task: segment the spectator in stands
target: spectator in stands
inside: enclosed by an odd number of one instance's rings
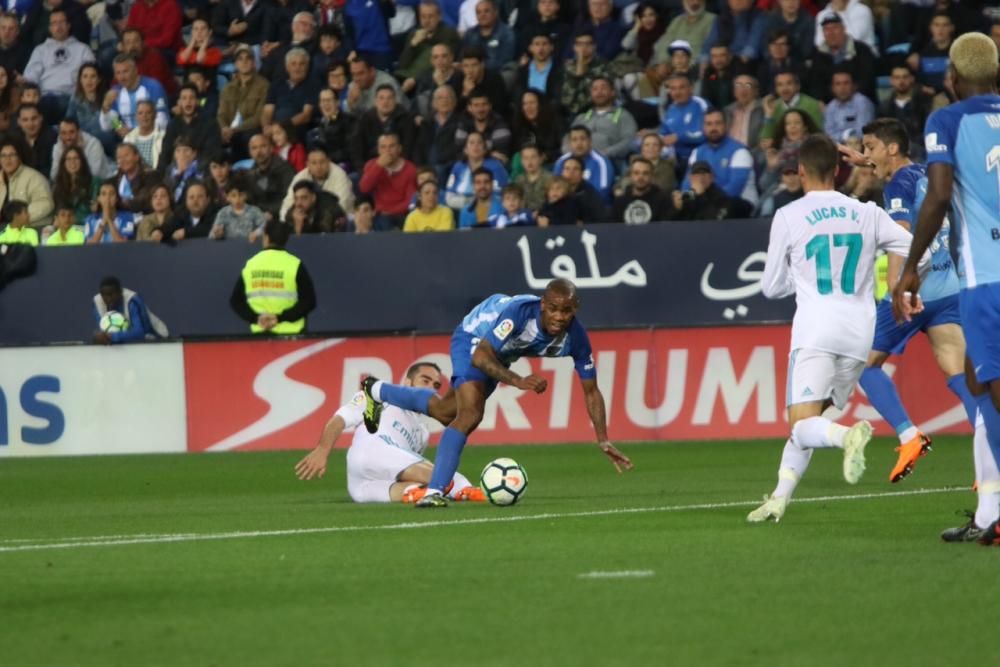
[[[42,114],[38,106],[33,104],[22,104],[18,111],[17,120],[17,129],[10,133],[16,136],[24,143],[25,152],[25,163],[43,174],[47,175],[51,172],[53,149],[57,141],[57,135],[50,125],[44,124]]]
[[[459,117],[455,137],[458,148],[462,149],[468,136],[474,132],[481,134],[485,141],[487,150],[492,157],[505,165],[509,162],[511,151],[511,132],[505,119],[498,113],[494,112],[488,96],[485,90],[480,89],[469,93],[467,97],[466,113]]]
[[[717,15],[705,10],[705,0],[683,0],[684,12],[672,19],[665,32],[654,45],[653,54],[653,59],[669,60],[668,46],[678,40],[686,41],[695,53],[701,53],[705,42],[716,21]]]
[[[133,144],[120,144],[116,150],[116,162],[118,166],[118,170],[113,179],[120,197],[120,208],[134,212],[142,212],[148,207],[149,199],[153,187],[159,180],[156,172],[144,169],[138,149]]]
[[[517,151],[530,142],[541,152],[544,163],[551,164],[555,162],[562,152],[561,142],[562,132],[559,116],[546,96],[534,89],[528,89],[522,93],[519,103],[514,113],[512,129],[512,149]],[[516,155],[512,162],[511,175],[516,177],[520,172],[520,161]],[[539,194],[544,198],[544,192]]]
[[[611,201],[615,170],[613,165],[607,157],[593,148],[591,132],[586,126],[574,125],[569,131],[569,151],[561,156],[554,166],[553,173],[567,178],[574,187],[574,180],[568,177],[563,170],[566,161],[570,158],[574,158],[584,165],[581,173],[585,174],[588,182],[606,203]]]
[[[554,176],[543,167],[544,156],[540,148],[532,142],[521,146],[520,156],[522,171],[513,181],[520,186],[523,192],[524,206],[533,211],[538,211],[545,203],[548,186]]]
[[[674,147],[680,175],[694,149],[704,142],[703,126],[704,114],[708,107],[707,103],[701,98],[693,95],[691,82],[686,76],[675,74],[668,79],[670,103],[663,115],[659,130],[665,145]]]
[[[698,81],[698,69],[692,66],[693,60],[693,52],[689,43],[683,40],[676,40],[668,46],[669,65],[668,69],[670,74],[684,75],[690,80],[693,85]]]
[[[93,336],[94,343],[108,345],[125,343],[147,339],[164,338],[168,336],[169,332],[165,324],[147,308],[141,296],[132,290],[123,288],[118,278],[111,276],[104,278],[101,282],[98,294],[93,297],[94,308],[93,313],[95,323],[99,324],[103,316],[111,311],[119,312],[124,316],[127,326],[118,332],[110,333],[98,330]]]
[[[284,222],[292,227],[294,235],[342,232],[347,230],[347,216],[343,209],[337,202],[334,196],[322,191],[310,181],[300,181],[292,185],[293,204],[285,215]]]
[[[171,61],[178,50],[182,48],[181,30],[183,21],[183,16],[179,3],[174,0],[136,0],[132,5],[128,18],[128,27],[137,29],[142,33],[148,46],[159,50],[165,54],[170,54]]]
[[[579,220],[584,223],[606,222],[608,218],[608,212],[605,202],[606,198],[601,195],[585,178],[585,161],[575,156],[571,156],[562,161],[562,172],[556,171],[565,179],[569,186],[569,196],[576,200],[579,214]]]
[[[455,93],[457,105],[457,91],[461,90],[464,76],[461,70],[456,66],[454,54],[446,44],[434,44],[430,49],[430,55],[431,69],[418,77],[415,86],[415,100],[416,113],[423,118],[427,118],[433,114],[432,105],[432,99],[435,91],[442,85],[449,85]]]
[[[79,147],[71,146],[64,151],[58,163],[58,167],[53,180],[52,196],[56,203],[70,207],[74,213],[74,224],[83,224],[86,219],[92,212],[92,203],[96,200],[101,180],[92,176],[85,154]]]
[[[461,55],[461,69],[463,75],[461,85],[455,92],[460,92],[459,99],[459,108],[465,108],[468,104],[468,99],[473,91],[484,91],[490,101],[491,108],[500,113],[506,115],[510,106],[510,97],[507,89],[507,85],[500,73],[487,69],[485,51],[477,46],[463,48]]]
[[[23,201],[14,199],[7,202],[0,212],[0,224],[6,225],[0,235],[0,244],[25,244],[35,247],[39,246],[39,235],[37,230],[29,226],[30,218],[27,204]]]
[[[39,105],[42,98],[40,87],[36,83],[25,81],[23,81],[19,87],[20,89],[19,106],[25,104],[30,104]]]
[[[19,105],[20,89],[9,70],[0,64],[0,132],[6,132],[11,126],[13,118]]]
[[[649,63],[654,53],[654,46],[666,29],[666,25],[662,19],[657,6],[646,2],[641,2],[635,12],[635,20],[633,25],[623,38],[622,43],[623,49],[635,55],[644,66]]]
[[[754,160],[747,146],[736,141],[728,136],[725,118],[723,112],[714,108],[705,115],[704,125],[705,143],[695,149],[690,158],[692,164],[699,162],[706,162],[711,168],[714,182],[731,198],[740,198],[747,202],[750,211],[756,206],[759,200],[754,174]],[[682,190],[691,190],[690,173],[681,185]]]
[[[804,193],[798,171],[798,160],[793,158],[785,161],[780,165],[781,182],[763,198],[757,212],[759,217],[770,217],[778,209],[802,197]]]
[[[546,201],[539,210],[536,219],[538,227],[544,227],[566,225],[578,225],[582,224],[579,201],[570,195],[570,186],[566,179],[557,176],[552,179],[546,190]]]
[[[10,9],[21,14],[26,5],[35,4],[22,18],[24,30],[32,46],[36,47],[44,42],[50,36],[50,17],[53,12],[62,11],[66,13],[69,26],[69,34],[81,43],[89,43],[92,31],[92,25],[81,3],[68,0],[46,0],[36,3],[24,3],[19,0],[12,0],[8,5]]]
[[[250,138],[249,151],[254,164],[249,171],[251,186],[249,202],[262,210],[268,220],[280,220],[279,214],[282,201],[295,174],[291,166],[273,153],[272,143],[266,135],[258,134]]]
[[[672,214],[669,196],[652,183],[653,165],[642,157],[632,160],[629,172],[630,183],[623,193],[615,198],[612,221],[630,224],[643,224],[669,220]]]
[[[843,21],[838,14],[828,14],[822,21],[822,41],[813,53],[808,64],[809,78],[811,85],[810,93],[816,98],[826,100],[830,95],[829,84],[832,80],[835,69],[850,69],[859,90],[871,100],[877,99],[876,90],[876,57],[867,45],[849,36],[846,31]]]
[[[783,45],[786,52],[798,59],[803,59],[811,53],[814,47],[814,40],[816,32],[816,22],[812,15],[803,8],[800,0],[779,0],[777,9],[771,13],[767,26],[767,32],[770,46],[774,37],[780,33],[786,38]],[[766,77],[762,74],[758,77],[762,81],[773,81],[773,70]]]
[[[313,52],[311,62],[311,72],[310,77],[315,81],[321,81],[330,66],[335,63],[346,61],[350,53],[345,43],[342,29],[335,25],[326,24],[320,27],[317,32],[318,40],[318,48]]]
[[[761,174],[760,191],[766,191],[775,185],[781,164],[792,159],[798,160],[798,150],[807,136],[821,132],[820,128],[816,126],[809,115],[798,109],[790,109],[782,117],[782,124],[775,133],[773,142],[766,150],[766,161],[767,169]]]
[[[387,84],[382,84],[377,88],[374,106],[363,113],[358,118],[354,134],[351,139],[352,165],[363,165],[377,155],[377,144],[380,137],[388,131],[399,136],[404,157],[411,158],[414,153],[417,129],[411,116],[398,102],[396,88]]]
[[[646,131],[640,138],[640,154],[631,158],[634,160],[640,157],[652,166],[651,183],[656,186],[665,194],[671,193],[676,187],[677,182],[675,165],[674,161],[663,157],[663,143],[661,137],[654,131]],[[616,184],[615,191],[616,196],[620,196],[631,185],[630,172],[626,172],[620,181]]]
[[[374,229],[374,222],[375,214],[374,201],[367,195],[360,195],[355,202],[355,211],[351,224],[356,235],[361,235],[371,233]]]
[[[520,38],[518,52],[522,53],[526,51],[532,37],[538,33],[543,33],[548,35],[553,46],[556,59],[563,60],[569,48],[571,33],[571,26],[560,16],[561,9],[559,0],[538,0],[532,12],[529,7],[520,10],[518,15],[519,25],[515,31]]]
[[[312,82],[308,80],[309,64],[309,55],[304,49],[296,48],[288,51],[285,57],[285,69],[287,76],[274,81],[270,84],[266,101],[261,114],[261,126],[267,131],[273,122],[289,121],[298,131],[311,122],[318,92]]]
[[[829,4],[815,15],[815,45],[818,49],[823,44],[822,29],[826,20],[834,16],[840,19],[845,28],[847,33],[853,40],[864,43],[873,53],[877,53],[876,38],[873,14],[869,6],[859,0],[830,0]]]
[[[792,72],[800,79],[803,72],[802,56],[792,56],[791,39],[789,33],[783,30],[776,30],[768,35],[767,55],[762,59],[757,72],[757,80],[766,86],[765,94],[772,96],[775,92],[775,79],[778,74],[786,72]],[[808,22],[811,30],[812,22],[811,17]]]
[[[54,181],[64,151],[70,147],[77,147],[83,150],[91,173],[103,179],[113,175],[114,169],[104,152],[100,143],[97,139],[82,131],[75,119],[64,118],[59,125],[58,139],[53,148],[51,157],[52,165],[50,172],[51,177]]]
[[[152,189],[150,200],[151,212],[144,214],[137,227],[136,236],[137,241],[163,242],[164,238],[163,229],[170,221],[173,215],[171,198],[169,190],[165,185],[159,184]]]
[[[833,98],[826,107],[825,114],[824,131],[835,141],[841,143],[852,137],[860,139],[862,135],[862,128],[875,118],[875,108],[871,100],[857,91],[850,69],[834,72],[831,88],[833,93]]]
[[[209,178],[205,181],[209,191],[209,197],[211,201],[221,207],[228,203],[227,196],[227,186],[232,174],[231,164],[229,159],[223,151],[212,155],[208,157],[209,169]]]
[[[223,55],[220,49],[212,45],[212,33],[210,24],[203,18],[196,18],[191,24],[191,33],[187,44],[177,53],[176,64],[185,68],[196,66],[207,70],[214,74],[221,63]]]
[[[489,216],[487,226],[498,229],[515,226],[536,226],[533,212],[523,206],[523,190],[519,185],[511,183],[505,186],[501,192],[501,198],[502,212]]]
[[[307,136],[307,149],[321,148],[326,151],[332,161],[342,166],[346,169],[353,171],[350,150],[350,144],[356,131],[355,118],[350,114],[341,110],[336,94],[332,89],[326,88],[320,91],[318,99],[318,110],[319,118],[314,128],[310,130]]]
[[[778,73],[775,77],[775,95],[768,95],[763,100],[765,118],[764,127],[761,133],[761,139],[770,140],[774,137],[776,128],[781,127],[784,114],[790,109],[798,109],[808,116],[816,127],[822,126],[824,121],[823,112],[823,105],[816,99],[800,91],[800,84],[798,76],[792,72],[787,71]]]
[[[572,127],[587,127],[590,132],[593,149],[613,161],[623,160],[627,157],[638,128],[635,119],[629,111],[617,103],[613,81],[608,76],[599,76],[594,78],[591,84],[591,108],[573,120]]]
[[[135,28],[127,28],[122,34],[119,44],[119,51],[133,56],[135,60],[139,75],[156,80],[162,85],[168,99],[173,99],[177,92],[177,83],[174,77],[172,64],[166,60],[160,51],[155,48],[147,48],[141,31]]]
[[[275,154],[290,164],[294,170],[299,171],[305,168],[306,160],[306,153],[304,145],[300,142],[293,139],[294,131],[291,125],[287,120],[272,124],[270,134]]]
[[[918,81],[922,88],[923,93],[932,96],[944,90],[944,81],[949,63],[949,51],[954,38],[955,26],[947,12],[940,11],[934,14],[930,24],[931,41],[918,52],[912,52],[906,60],[911,69],[917,72]]]
[[[729,12],[721,13],[706,38],[701,51],[700,63],[704,64],[708,62],[710,49],[717,44],[728,44],[733,57],[733,69],[735,73],[752,73],[756,71],[757,62],[763,54],[767,24],[767,18],[764,13],[753,6],[753,0],[728,0]]]
[[[724,108],[726,123],[730,137],[736,141],[750,148],[751,152],[758,147],[763,129],[765,112],[759,96],[758,81],[749,75],[740,75],[733,81],[733,93],[735,101]]]
[[[161,173],[165,172],[170,159],[173,155],[172,148],[181,137],[185,138],[202,153],[207,155],[217,152],[221,149],[221,136],[219,126],[215,116],[202,111],[198,103],[198,91],[192,84],[184,84],[181,88],[177,104],[177,113],[166,128],[163,145],[157,167]]]
[[[461,209],[467,207],[475,196],[474,179],[475,174],[484,169],[493,175],[493,190],[498,192],[508,183],[508,175],[502,163],[486,153],[487,148],[485,139],[481,133],[473,131],[467,137],[463,151],[465,159],[454,163],[447,181],[446,194],[446,202],[454,209]]]
[[[350,73],[351,81],[348,87],[346,99],[348,111],[358,116],[374,106],[376,91],[383,85],[390,85],[396,93],[397,104],[405,108],[407,104],[401,98],[398,84],[395,78],[385,72],[378,70],[369,62],[362,58],[357,58],[350,63]]]
[[[287,334],[301,334],[306,328],[306,315],[316,307],[316,296],[312,281],[304,264],[296,257],[284,250],[292,231],[289,226],[278,221],[270,221],[264,228],[264,250],[258,253],[247,262],[235,284],[230,299],[230,305],[239,317],[249,323],[253,333]],[[255,280],[254,274],[269,276],[266,281]],[[273,284],[280,280],[281,290],[275,290]]]
[[[378,157],[369,160],[365,165],[359,185],[360,193],[372,195],[375,203],[376,215],[373,228],[378,231],[395,230],[401,229],[411,199],[416,190],[416,168],[412,163],[402,157],[402,148],[398,135],[389,133],[379,138],[378,145]]]
[[[79,69],[83,64],[94,60],[94,55],[90,48],[70,35],[70,26],[67,13],[64,9],[54,9],[49,16],[49,31],[50,37],[34,49],[24,71],[24,79],[39,85],[43,95],[41,105],[48,123],[54,123],[65,115],[69,100],[74,91]]]
[[[574,36],[579,36],[583,34],[591,34],[594,38],[597,56],[607,62],[611,61],[622,51],[622,41],[627,31],[625,27],[612,15],[613,5],[612,0],[587,0],[587,13],[581,13],[576,22],[573,29]]]
[[[707,163],[698,161],[692,165],[689,173],[691,190],[685,192],[677,191],[673,193],[673,218],[681,220],[717,220],[747,217],[753,211],[743,199],[731,198],[714,182],[711,166]]]
[[[455,139],[458,123],[459,115],[456,109],[457,99],[453,88],[446,84],[438,87],[433,94],[431,115],[422,119],[417,131],[417,138],[414,156],[416,161],[432,169],[438,182],[444,182],[459,154]]]
[[[87,244],[118,243],[134,240],[135,235],[135,218],[131,212],[118,209],[120,202],[118,193],[113,183],[105,182],[100,187],[97,199],[97,210],[85,220],[85,235]]]
[[[46,247],[78,246],[85,244],[85,237],[83,231],[76,225],[75,212],[72,205],[65,203],[57,202],[54,223],[54,229],[45,242]]]
[[[320,148],[313,148],[309,153],[306,167],[295,175],[288,192],[283,200],[280,212],[283,220],[288,210],[294,204],[294,186],[298,183],[303,181],[312,183],[318,192],[324,192],[336,198],[337,203],[348,213],[353,212],[354,198],[351,181],[345,172],[337,165],[331,162],[325,151]]]
[[[139,75],[134,57],[128,54],[120,54],[114,58],[113,66],[115,78],[118,82],[105,96],[102,103],[101,128],[115,131],[119,137],[123,137],[136,126],[135,112],[137,103],[142,100],[149,100],[155,103],[157,114],[156,126],[166,130],[169,120],[166,93],[160,83],[153,79]]]
[[[899,63],[892,68],[890,80],[892,92],[879,107],[878,116],[897,119],[905,125],[910,141],[910,156],[915,161],[922,161],[925,156],[923,137],[923,130],[931,108],[931,97],[915,86],[915,76],[906,64]]]
[[[260,1],[244,4],[242,0],[221,0],[213,13],[213,30],[216,36],[224,42],[237,42],[257,46],[263,43],[274,27],[269,21],[272,11],[270,5]]]
[[[316,49],[316,24],[315,17],[308,11],[299,11],[290,17],[288,23],[278,23],[277,28],[280,34],[285,26],[290,25],[291,29],[289,36],[278,35],[275,42],[265,44],[261,52],[264,57],[260,67],[260,73],[271,82],[279,81],[285,74],[287,67],[287,56],[289,52],[299,49],[304,52],[311,63],[313,53]],[[285,6],[292,12],[295,8],[292,2]],[[307,62],[305,79],[309,76],[310,66]]]
[[[68,104],[67,117],[74,118],[79,122],[81,129],[85,131],[99,139],[106,153],[113,154],[117,141],[117,136],[112,129],[103,127],[101,121],[102,106],[106,93],[106,87],[96,63],[85,63],[79,69],[75,91]]]
[[[380,69],[388,71],[392,63],[394,56],[388,25],[388,19],[394,11],[394,4],[388,0],[373,1],[369,0],[347,0],[345,10],[346,15],[353,30],[354,48],[356,54]]]
[[[30,57],[32,49],[29,40],[21,32],[19,19],[16,13],[6,12],[0,15],[0,65],[6,69],[12,81],[23,74]]]
[[[596,44],[593,30],[584,30],[574,36],[573,49],[575,57],[566,64],[561,95],[561,104],[564,117],[571,118],[584,112],[590,103],[590,89],[593,79],[599,76],[605,76],[609,74],[608,66],[605,60],[596,56]]]
[[[422,0],[417,8],[419,26],[410,33],[401,52],[396,77],[403,81],[402,90],[406,95],[416,91],[418,79],[425,75],[431,74],[433,70],[432,59],[432,49],[436,46],[444,46],[451,55],[458,51],[462,42],[454,29],[441,21],[441,9],[435,0]]]
[[[719,43],[710,49],[709,62],[703,73],[699,83],[699,96],[706,100],[711,106],[721,109],[733,101],[733,73],[731,69],[731,57],[728,47]]]
[[[217,120],[223,145],[231,147],[235,158],[240,159],[247,155],[247,143],[251,135],[260,129],[260,118],[267,98],[269,85],[267,80],[257,73],[253,52],[249,47],[241,46],[236,49],[234,56],[235,75],[223,89],[220,96]]]
[[[497,8],[493,0],[477,0],[476,5],[477,27],[466,32],[463,38],[463,45],[467,47],[480,47],[486,55],[486,68],[497,72],[515,60],[516,38],[510,27],[499,19]]]
[[[212,229],[219,209],[210,199],[208,195],[208,189],[202,181],[191,181],[187,185],[183,198],[184,207],[179,207],[163,229],[164,236],[174,241],[197,238],[207,238]]]
[[[490,170],[484,167],[480,167],[472,173],[472,184],[473,194],[471,202],[461,208],[459,220],[459,227],[463,229],[478,227],[487,227],[490,216],[500,214],[503,210],[501,200],[495,188],[495,176]]]
[[[123,141],[136,146],[143,160],[144,165],[148,168],[155,168],[159,162],[165,136],[165,130],[156,128],[156,115],[155,104],[150,100],[142,100],[137,104],[136,117],[136,127],[124,136]]]
[[[540,91],[552,99],[557,99],[561,93],[563,79],[562,68],[554,55],[554,46],[550,36],[543,32],[532,36],[528,46],[528,52],[531,57],[529,61],[521,65],[518,70],[516,89],[522,92],[530,89]]]
[[[404,232],[450,231],[455,229],[454,214],[450,208],[439,203],[439,185],[433,180],[426,180],[419,188],[417,193],[418,201],[418,206],[408,213],[403,228]]]
[[[171,191],[172,199],[175,204],[180,203],[186,191],[188,184],[194,181],[202,181],[205,175],[206,167],[198,158],[200,152],[189,137],[181,136],[176,139],[172,153],[173,159],[166,168],[163,181]]]

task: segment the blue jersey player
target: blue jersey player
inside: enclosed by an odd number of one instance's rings
[[[500,382],[528,391],[543,393],[547,387],[547,380],[534,374],[523,377],[510,370],[510,364],[523,357],[570,357],[581,380],[588,412],[594,427],[599,446],[619,471],[633,467],[631,461],[611,444],[607,436],[605,403],[597,383],[590,343],[585,329],[575,316],[579,305],[576,287],[569,280],[557,279],[550,282],[541,298],[531,295],[508,296],[499,294],[491,296],[474,308],[455,329],[451,340],[452,380],[450,390],[442,397],[429,390],[388,384],[369,377],[361,384],[366,395],[365,424],[370,432],[377,428],[383,402],[431,416],[447,426],[440,440],[431,479],[423,497],[414,504],[418,507],[444,507],[448,505],[443,491],[454,475],[467,439],[483,418],[485,402]]]
[[[967,33],[956,40],[951,47],[949,73],[959,101],[931,114],[925,128],[925,143],[928,155],[928,184],[912,246],[903,274],[893,291],[893,308],[898,319],[910,319],[920,282],[916,267],[921,254],[934,243],[951,202],[951,218],[959,239],[960,312],[968,350],[967,378],[978,408],[974,445],[978,484],[978,507],[967,524],[944,531],[942,538],[951,542],[979,540],[982,544],[1000,544],[1000,470],[996,467],[1000,456],[1000,97],[997,93],[998,52],[994,41],[980,33]]]
[[[931,440],[914,426],[905,409],[894,384],[882,367],[890,355],[902,353],[910,339],[919,332],[927,334],[939,366],[946,376],[948,386],[962,402],[971,422],[975,421],[975,402],[965,382],[964,363],[966,348],[959,317],[959,281],[949,252],[948,225],[944,224],[931,244],[931,267],[919,291],[925,310],[907,322],[897,323],[893,314],[891,298],[887,297],[879,303],[873,345],[859,382],[875,408],[895,429],[900,441],[898,461],[890,473],[890,482],[898,482],[911,472],[918,458],[930,450]],[[905,126],[896,119],[884,118],[870,123],[863,128],[864,155],[841,147],[855,165],[867,164],[874,167],[876,177],[884,182],[884,207],[892,219],[911,232],[916,225],[916,216],[926,194],[926,165],[912,163],[909,157],[909,138]],[[894,268],[889,275],[890,285],[894,285],[903,261],[890,255]]]

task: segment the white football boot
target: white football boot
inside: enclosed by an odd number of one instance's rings
[[[756,509],[750,512],[747,516],[747,522],[756,523],[772,520],[776,522],[781,520],[789,502],[788,496],[784,496],[774,497],[765,495],[763,504]]]
[[[865,458],[864,451],[866,446],[872,437],[873,429],[870,423],[862,420],[850,427],[844,438],[844,448],[843,471],[844,479],[850,484],[856,484],[861,478],[865,470]]]

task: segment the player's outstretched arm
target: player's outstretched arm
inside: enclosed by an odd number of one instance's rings
[[[494,348],[485,340],[481,340],[472,356],[472,365],[476,368],[495,380],[523,390],[543,393],[547,387],[547,380],[539,376],[533,374],[526,377],[522,377],[503,365],[498,359]]]
[[[346,428],[346,423],[340,415],[335,415],[327,423],[316,447],[295,466],[295,473],[300,480],[309,480],[315,478],[321,478],[325,475],[328,458],[336,441]]]
[[[581,383],[584,393],[588,414],[593,424],[598,445],[620,474],[624,470],[631,470],[634,466],[630,459],[620,451],[609,441],[607,433],[606,403],[595,379],[582,379]]]

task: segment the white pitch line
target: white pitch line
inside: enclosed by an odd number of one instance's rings
[[[729,501],[729,502],[649,507],[641,507],[573,512],[472,518],[452,520],[409,522],[379,525],[334,526],[328,527],[193,534],[132,535],[56,538],[52,541],[4,546],[0,546],[0,553],[129,545],[223,540],[249,538],[371,531],[420,529],[453,526],[610,516],[614,515],[723,509],[757,505],[760,501]],[[795,504],[888,498],[946,493],[969,490],[964,486],[833,496],[824,496],[795,499]]]
[[[651,570],[623,570],[621,571],[595,571],[578,574],[576,578],[583,579],[604,579],[627,578],[645,578],[655,576],[655,571]]]

